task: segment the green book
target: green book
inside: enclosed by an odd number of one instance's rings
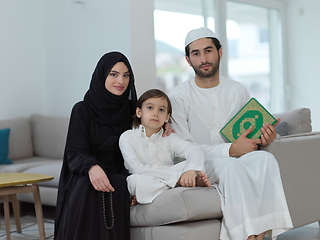
[[[220,131],[225,138],[232,143],[233,143],[238,139],[240,135],[252,125],[253,127],[252,131],[247,136],[248,138],[253,139],[258,139],[262,134],[261,129],[264,123],[269,123],[273,126],[277,121],[255,98],[251,98],[241,110],[223,127]]]

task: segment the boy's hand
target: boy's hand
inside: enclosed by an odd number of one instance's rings
[[[193,187],[193,189],[196,185],[196,171],[194,170],[189,170],[185,172],[181,175],[181,176],[179,181],[181,186],[184,187]]]
[[[131,200],[131,204],[130,205],[131,207],[139,204],[137,200],[135,195],[134,195]]]

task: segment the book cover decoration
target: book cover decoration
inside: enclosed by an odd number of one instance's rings
[[[240,135],[252,125],[253,127],[252,132],[247,135],[248,138],[253,139],[258,139],[262,134],[261,128],[263,124],[268,123],[274,125],[277,121],[255,98],[251,98],[241,110],[223,127],[220,131],[227,140],[233,143],[237,140]]]

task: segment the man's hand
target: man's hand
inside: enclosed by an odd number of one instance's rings
[[[93,186],[97,191],[110,192],[110,191],[113,192],[114,190],[114,189],[110,183],[108,178],[104,171],[103,170],[99,165],[93,165],[88,172],[90,180]]]
[[[253,151],[257,149],[258,145],[262,143],[262,140],[260,139],[251,139],[247,138],[247,136],[252,130],[252,126],[251,126],[242,134],[241,134],[239,138],[233,143],[232,144],[229,150],[229,155],[232,157],[239,157],[245,154]]]
[[[273,127],[272,125],[268,123],[264,124],[261,130],[263,134],[261,136],[261,145],[264,146],[265,146],[271,143],[276,137],[277,136],[276,132],[275,127],[276,126],[280,123],[281,119],[279,117]]]
[[[169,123],[165,123],[165,130],[162,135],[162,137],[169,136],[172,132],[175,133],[175,130],[171,129],[171,127]]]
[[[193,189],[196,185],[196,171],[194,170],[189,170],[185,172],[181,175],[181,176],[178,182],[183,187],[193,187]]]

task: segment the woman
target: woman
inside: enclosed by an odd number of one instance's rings
[[[92,76],[90,87],[85,95],[84,100],[74,105],[71,115],[59,185],[55,222],[55,240],[83,239],[130,240],[130,197],[127,189],[126,178],[128,174],[124,166],[123,159],[118,144],[119,136],[126,130],[130,129],[132,125],[132,117],[135,112],[136,99],[137,100],[133,73],[128,59],[122,54],[118,52],[111,52],[104,55],[99,61]]]

